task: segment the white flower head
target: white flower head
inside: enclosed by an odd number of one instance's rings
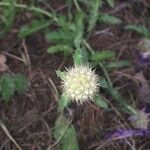
[[[99,85],[98,81],[98,77],[92,69],[92,68],[87,65],[86,66],[80,65],[82,66],[76,66],[69,69],[67,69],[67,72],[63,79],[62,85],[63,89],[63,91],[70,100],[82,103],[90,99],[92,100],[93,96],[98,92]]]
[[[149,116],[150,118],[150,113],[146,113],[145,110],[145,108],[144,108],[141,110],[135,115],[130,116],[128,119],[135,128],[147,129],[149,125],[150,120]]]

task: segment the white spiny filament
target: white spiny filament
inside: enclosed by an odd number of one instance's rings
[[[82,103],[87,100],[92,99],[94,95],[95,95],[98,90],[99,86],[98,82],[98,78],[94,71],[88,66],[75,66],[74,68],[68,69],[65,77],[62,83],[63,87],[63,92],[68,95],[67,96],[70,100],[74,100],[78,102]]]

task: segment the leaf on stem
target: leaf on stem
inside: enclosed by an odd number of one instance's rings
[[[60,143],[58,143],[59,147],[58,145],[59,150],[79,150],[79,146],[78,144],[76,132],[74,127],[64,116],[60,115],[57,119],[55,123],[55,127],[54,134],[55,139]]]
[[[93,99],[96,104],[101,107],[105,109],[108,109],[108,105],[106,101],[99,95],[98,95],[93,98]]]

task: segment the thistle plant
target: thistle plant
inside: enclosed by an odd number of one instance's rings
[[[98,81],[98,77],[92,69],[92,68],[87,65],[88,66],[83,65],[79,66],[75,65],[76,66],[69,69],[67,69],[67,71],[66,75],[63,79],[62,83],[63,91],[66,95],[68,99],[69,100],[76,101],[78,103],[82,103],[90,99],[93,100],[94,95],[98,92],[99,85]]]
[[[95,72],[89,65],[82,63],[81,64],[77,63],[78,62],[82,62],[77,59],[77,58],[81,58],[83,57],[78,57],[78,55],[75,55],[74,58],[76,61],[75,65],[69,69],[66,69],[66,72],[57,71],[57,75],[62,79],[62,82],[61,83],[63,92],[61,97],[58,103],[58,107],[60,111],[64,111],[62,110],[69,105],[67,104],[74,101],[81,104],[89,100],[95,100],[94,98],[97,93],[98,93],[99,85],[100,87],[99,79],[98,75],[95,74]],[[79,150],[78,142],[77,141],[76,134],[74,126],[70,124],[70,123],[61,113],[60,116],[56,122],[55,125],[56,130],[54,131],[54,135],[56,139],[59,139],[62,135],[59,146],[62,147],[59,149],[62,149],[67,150],[65,149]],[[107,104],[106,104],[101,100],[100,102],[99,100],[99,105],[107,106]],[[64,135],[64,131],[66,131],[65,133]],[[68,126],[67,124],[68,121]]]

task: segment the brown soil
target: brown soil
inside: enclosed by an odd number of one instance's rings
[[[22,150],[45,150],[56,142],[52,133],[56,119],[59,114],[57,108],[57,102],[50,83],[48,79],[50,78],[54,83],[61,94],[60,85],[60,81],[55,72],[57,70],[73,64],[71,59],[64,60],[62,54],[50,55],[45,51],[49,45],[46,41],[42,33],[38,33],[31,36],[24,41],[20,40],[17,36],[15,32],[18,26],[17,21],[12,30],[6,37],[0,40],[0,51],[5,52],[4,54],[7,58],[7,64],[9,68],[8,72],[13,73],[21,72],[27,76],[30,82],[30,87],[27,93],[23,95],[16,95],[10,103],[6,104],[1,101],[0,104],[0,119],[2,119],[5,126],[9,131],[11,135],[22,148]],[[73,123],[76,129],[80,147],[81,150],[121,150],[119,149],[127,150],[131,149],[142,150],[148,150],[150,146],[150,138],[131,138],[123,140],[107,142],[104,138],[105,134],[122,126],[126,127],[130,125],[125,121],[127,116],[123,114],[116,108],[116,104],[110,98],[106,99],[109,100],[112,108],[112,110],[108,111],[101,109],[93,104],[88,103],[83,105],[75,106],[72,109],[74,118]],[[131,32],[124,31],[122,26],[117,27],[107,26],[102,27],[98,24],[95,30],[89,41],[94,50],[108,49],[117,51],[117,59],[127,59],[135,63],[136,54],[135,53],[136,46],[141,37]],[[136,12],[139,7],[145,6],[149,2],[145,0],[146,1],[139,1],[138,6],[133,5],[134,9],[130,8],[123,8],[118,12],[114,14],[118,15],[123,20],[125,24],[130,23],[143,23],[144,19],[142,16],[148,16],[147,8],[138,18]],[[113,82],[120,86],[122,90],[129,94],[128,86],[132,91],[136,85],[131,78],[134,68],[124,70],[120,70],[118,74],[117,70],[110,74]],[[0,127],[0,150],[17,150],[16,146],[11,142],[5,132]],[[29,56],[30,64],[27,66],[22,62],[6,54],[10,54],[21,57],[21,50],[23,53],[26,48]],[[59,9],[64,4],[62,3],[58,4],[53,0],[52,5],[55,9]],[[109,28],[109,32],[102,34],[95,34],[100,30]],[[120,0],[121,1],[117,1],[117,6],[125,2]],[[58,146],[55,146],[50,149],[56,150]],[[106,6],[103,11],[109,11]]]

